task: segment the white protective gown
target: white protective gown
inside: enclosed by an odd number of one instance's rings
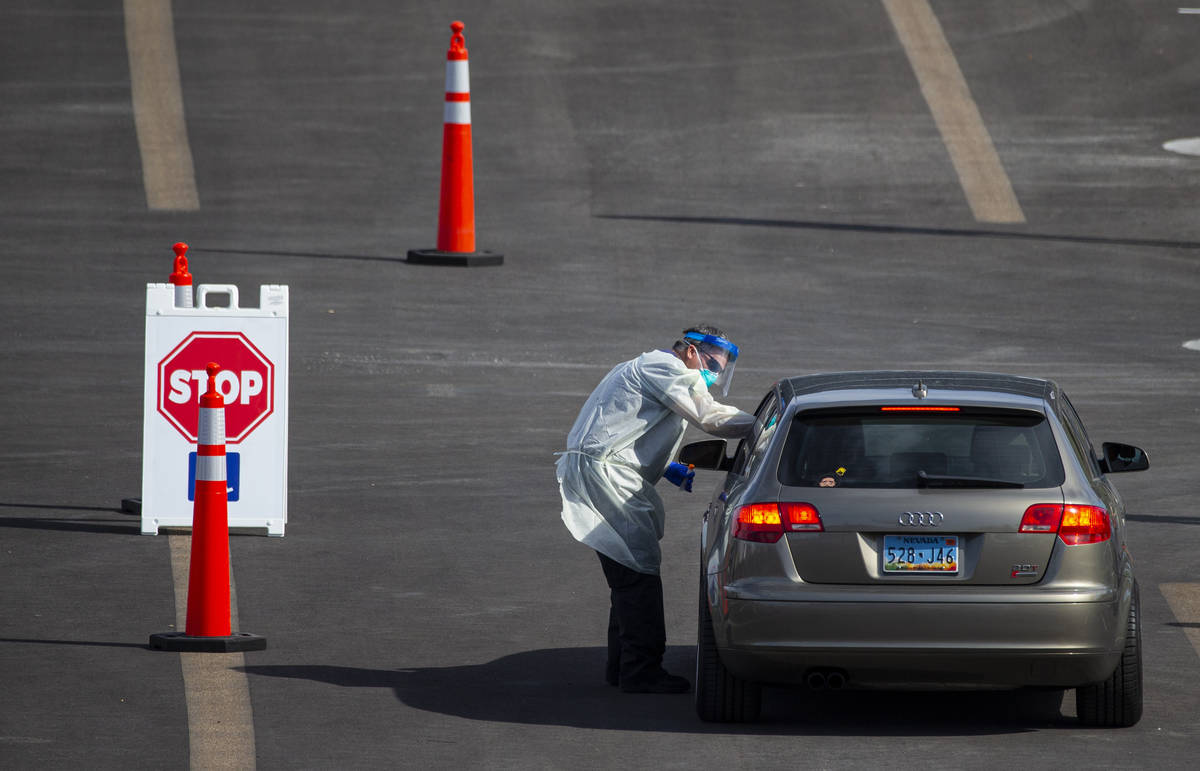
[[[749,433],[754,416],[714,400],[697,370],[687,368],[672,352],[652,351],[616,366],[597,386],[584,405],[568,437],[568,449],[557,461],[557,475],[563,502],[562,519],[577,540],[637,572],[659,574],[661,555],[659,543],[664,531],[665,513],[663,502],[654,487],[679,448],[687,422],[718,437],[737,438]]]

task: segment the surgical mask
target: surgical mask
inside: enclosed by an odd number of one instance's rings
[[[699,373],[705,382],[707,387],[711,388],[717,381],[720,374],[707,369],[700,369]]]

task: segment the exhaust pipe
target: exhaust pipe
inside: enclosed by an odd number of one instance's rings
[[[808,687],[813,690],[821,690],[825,689],[834,690],[842,689],[846,685],[848,678],[844,671],[836,669],[811,669],[804,679]]]

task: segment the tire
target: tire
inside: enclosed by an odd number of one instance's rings
[[[1120,659],[1112,674],[1104,681],[1077,688],[1076,697],[1078,719],[1084,725],[1100,727],[1127,727],[1136,724],[1141,719],[1143,708],[1143,675],[1141,642],[1139,589],[1135,583],[1128,619],[1125,645]]]
[[[702,720],[710,722],[752,722],[758,719],[761,708],[761,686],[757,683],[741,679],[728,672],[722,663],[717,649],[711,614],[708,604],[702,575],[700,590],[696,657],[695,702],[697,713]]]

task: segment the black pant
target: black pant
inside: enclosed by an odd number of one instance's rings
[[[608,659],[606,669],[606,680],[612,684],[628,685],[655,681],[665,675],[661,665],[665,649],[665,625],[661,576],[637,572],[597,552],[610,588],[611,604],[608,629]]]

